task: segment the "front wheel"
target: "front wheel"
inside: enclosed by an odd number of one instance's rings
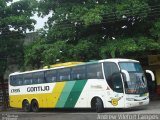
[[[102,100],[100,98],[96,98],[95,108],[97,113],[98,113],[102,112],[104,108]]]

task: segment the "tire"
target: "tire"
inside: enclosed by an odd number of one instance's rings
[[[34,112],[38,112],[39,110],[39,106],[37,100],[32,100],[31,105],[31,110]]]
[[[103,103],[101,99],[100,98],[96,98],[95,107],[96,112],[99,113],[103,111],[104,109]]]
[[[31,111],[29,102],[27,101],[29,100],[24,100],[22,104],[22,108],[24,112],[30,112]]]

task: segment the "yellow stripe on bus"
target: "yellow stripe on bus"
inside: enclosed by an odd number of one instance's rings
[[[56,83],[56,86],[55,84],[52,94],[53,95],[49,98],[53,98],[52,101],[53,99],[53,104],[48,106],[52,106],[55,107],[61,94],[64,87],[66,83],[67,82],[58,82],[60,83]]]

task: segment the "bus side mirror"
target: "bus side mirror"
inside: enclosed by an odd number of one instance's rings
[[[146,70],[146,73],[150,74],[153,82],[154,80],[155,82],[155,77],[153,72],[150,70]]]
[[[122,76],[127,80],[125,81],[130,81],[130,77],[128,71],[124,70],[121,70],[121,72],[126,76]]]

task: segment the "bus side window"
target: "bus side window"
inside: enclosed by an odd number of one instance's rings
[[[38,78],[38,84],[44,83],[44,78]]]
[[[18,86],[23,84],[23,76],[21,75],[14,75],[16,76],[11,76],[10,79],[10,84],[13,86]]]
[[[107,62],[109,63],[105,62],[107,63],[104,63],[104,69],[106,80],[108,84],[111,88],[112,90],[116,92],[121,93],[123,92],[123,86],[121,77],[118,67],[115,63]]]
[[[102,79],[103,77],[103,76],[102,72],[97,72],[97,77],[98,79]]]
[[[59,76],[59,80],[62,81],[63,80],[63,76]]]
[[[72,80],[82,80],[86,79],[86,67],[84,66],[75,66],[77,67],[73,67],[72,70],[71,77],[72,75]]]
[[[39,84],[44,83],[44,72],[42,71],[38,72],[33,73],[33,84]]]
[[[26,78],[23,82],[23,85],[27,85],[28,84]]]
[[[87,78],[90,79],[103,79],[102,68],[101,63],[96,63],[98,64],[91,64],[87,65]]]
[[[58,80],[61,81],[67,81],[71,80],[70,75],[70,73],[71,69],[69,68],[61,68],[63,69],[59,69],[58,72]]]
[[[20,77],[17,79],[17,85],[19,86],[23,84],[23,80],[22,76],[18,76]]]
[[[15,86],[15,76],[10,76],[10,85]]]
[[[47,83],[56,82],[57,80],[57,71],[55,70],[49,70],[45,72],[45,76],[46,80]]]
[[[34,75],[34,74],[33,72],[32,84],[38,84],[38,80]]]
[[[104,63],[104,69],[106,80],[110,80],[111,76],[115,73],[119,72],[118,66],[114,63]]]
[[[23,85],[28,85],[32,84],[32,74],[30,73],[26,73],[28,74],[24,74],[23,77]]]

